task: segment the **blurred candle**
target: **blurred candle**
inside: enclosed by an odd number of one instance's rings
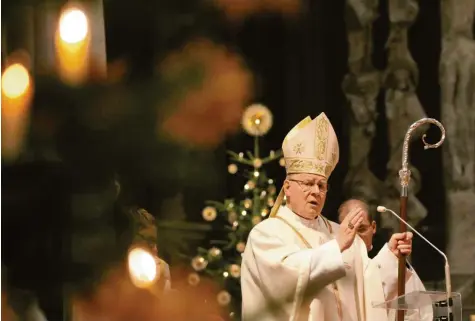
[[[2,75],[1,83],[2,99],[1,97],[2,107],[2,158],[7,161],[16,159],[21,152],[23,145],[25,136],[27,132],[29,120],[29,108],[33,92],[32,87],[32,83],[30,75],[26,67],[21,63],[13,63],[6,68]]]
[[[140,288],[147,288],[154,284],[157,278],[157,264],[152,254],[145,250],[140,248],[134,248],[129,252],[128,257],[128,261],[129,273],[132,283],[136,286]]]
[[[89,48],[90,38],[89,21],[84,11],[76,7],[68,6],[61,12],[55,39],[56,54],[59,74],[62,80],[72,85],[77,85],[87,80],[89,67]]]

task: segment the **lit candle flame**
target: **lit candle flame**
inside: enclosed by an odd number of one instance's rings
[[[150,286],[155,283],[157,275],[157,264],[153,255],[149,252],[143,249],[139,248],[135,248],[130,251],[128,257],[128,261],[129,273],[131,277],[132,283],[136,286],[140,288],[146,288]]]
[[[13,63],[5,69],[2,75],[1,84],[2,100],[1,98],[2,106],[2,158],[8,160],[14,160],[21,152],[27,131],[29,119],[29,108],[33,92],[32,87],[32,82],[27,68],[22,63]]]
[[[55,39],[56,51],[60,77],[66,82],[73,85],[79,84],[88,78],[90,32],[88,19],[85,12],[75,7],[67,7],[61,14]]]
[[[15,63],[7,68],[4,72],[2,76],[2,92],[7,98],[12,99],[18,98],[26,93],[29,88],[30,84],[30,78],[28,70],[20,63]]]
[[[59,28],[59,33],[60,37],[63,41],[67,43],[72,44],[78,43],[86,39],[88,32],[88,21],[86,16],[84,12],[76,8],[71,8],[64,11],[60,17]]]

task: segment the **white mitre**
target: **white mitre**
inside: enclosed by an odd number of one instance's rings
[[[305,173],[316,174],[324,177],[328,179],[335,168],[339,160],[339,149],[338,140],[334,130],[330,122],[325,113],[322,113],[312,120],[312,118],[308,116],[291,129],[284,139],[282,149],[285,161],[286,174]],[[270,216],[274,216],[282,203],[283,195],[283,190],[281,190],[272,210]]]
[[[331,174],[339,161],[339,149],[338,140],[334,130],[326,114],[322,113],[313,120],[308,116],[297,124],[286,136],[282,146],[286,167],[287,174],[298,173],[307,173],[316,174],[328,178]]]

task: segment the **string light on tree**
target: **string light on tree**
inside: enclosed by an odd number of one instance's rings
[[[230,162],[227,169],[230,174],[242,177],[245,181],[239,201],[235,198],[226,199],[222,202],[214,201],[207,201],[202,213],[203,219],[208,222],[215,221],[223,224],[229,232],[226,240],[211,240],[212,248],[198,248],[198,254],[190,260],[194,270],[200,277],[209,276],[221,285],[223,290],[218,295],[216,299],[223,308],[223,319],[234,314],[237,319],[240,305],[240,267],[242,254],[245,250],[247,237],[252,227],[267,218],[275,198],[276,189],[274,184],[274,180],[268,177],[265,170],[266,166],[271,163],[277,163],[282,156],[281,151],[270,151],[267,156],[261,155],[259,141],[272,128],[272,115],[268,108],[260,104],[254,104],[247,108],[243,114],[241,122],[244,132],[254,138],[254,147],[252,151],[238,152],[228,151]],[[237,309],[229,313],[231,307]]]

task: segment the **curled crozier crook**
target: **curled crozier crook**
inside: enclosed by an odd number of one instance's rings
[[[441,123],[435,119],[431,118],[423,118],[413,123],[409,128],[405,136],[403,144],[402,163],[402,168],[399,172],[401,186],[407,188],[410,178],[411,173],[408,168],[409,144],[411,137],[412,133],[420,126],[429,123],[436,125],[441,131],[441,137],[439,141],[434,144],[430,144],[425,140],[426,134],[422,135],[422,141],[424,145],[424,150],[437,148],[445,141],[445,129]]]

